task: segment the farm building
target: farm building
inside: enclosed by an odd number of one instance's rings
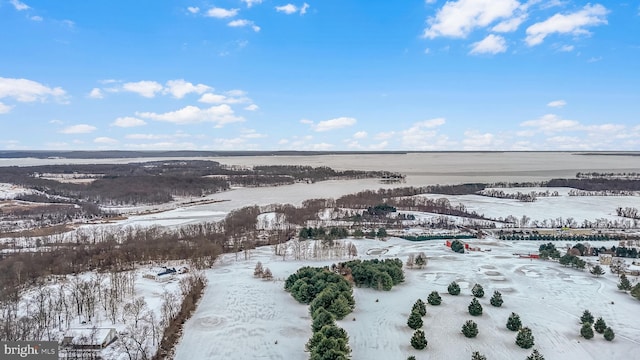
[[[61,345],[78,349],[103,349],[117,339],[117,333],[115,328],[70,328],[65,333]]]

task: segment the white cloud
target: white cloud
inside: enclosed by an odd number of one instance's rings
[[[326,151],[331,149],[335,146],[333,144],[325,143],[324,142],[322,143],[311,144],[310,149],[316,151]]]
[[[415,123],[413,127],[426,128],[433,128],[441,126],[445,124],[446,120],[443,118],[436,118],[428,120],[427,120]]]
[[[64,123],[63,121],[57,119],[53,119],[48,122],[52,124],[56,124],[60,125]]]
[[[462,141],[465,150],[477,150],[490,149],[494,150],[498,146],[503,143],[501,140],[497,139],[495,135],[490,133],[481,133],[477,131],[466,131],[464,134],[465,137]]]
[[[29,19],[33,21],[37,21],[38,22],[43,21],[43,18],[40,16],[39,16],[35,15],[37,16],[31,16]]]
[[[30,6],[18,0],[10,0],[10,2],[14,7],[17,11],[22,11],[30,9]]]
[[[235,89],[234,90],[230,90],[225,93],[229,96],[238,97],[242,97],[247,95],[247,92],[243,90]]]
[[[283,12],[287,14],[292,14],[297,12],[298,10],[297,6],[296,6],[292,4],[286,4],[288,5],[278,6],[275,7],[276,11],[281,12]]]
[[[95,99],[102,99],[104,96],[100,88],[93,88],[89,94],[88,97]]]
[[[200,8],[198,7],[193,7],[189,6],[191,7],[187,7],[187,9],[189,12],[193,14],[197,14],[200,10]]]
[[[94,139],[93,142],[97,144],[102,144],[106,145],[119,143],[118,142],[118,140],[112,138],[106,137],[98,137]]]
[[[432,4],[436,2],[438,0],[425,0],[425,3],[428,4]]]
[[[242,133],[243,134],[239,137],[246,139],[251,139],[264,138],[269,137],[265,134],[261,134],[256,132],[256,130],[252,129],[245,129],[241,131]]]
[[[157,82],[153,81],[141,81],[137,82],[129,82],[122,85],[123,90],[136,93],[142,96],[147,98],[151,98],[155,97],[156,93],[157,93],[163,90],[163,86]]]
[[[222,19],[223,18],[228,18],[235,17],[239,11],[239,9],[228,9],[213,7],[207,11],[206,16],[216,18]]]
[[[578,121],[562,119],[554,114],[547,114],[538,119],[525,121],[519,124],[524,127],[530,127],[534,128],[538,131],[546,133],[551,133],[565,131],[577,130],[581,127]]]
[[[247,106],[243,109],[245,110],[250,111],[257,111],[259,108],[259,106],[255,104],[251,104]]]
[[[482,40],[473,44],[472,45],[472,49],[469,54],[495,54],[504,52],[508,49],[504,37],[498,35],[490,34]]]
[[[52,97],[62,101],[67,93],[60,87],[51,88],[35,81],[26,79],[6,78],[0,77],[0,99],[5,98],[13,98],[20,102],[24,102],[45,101],[47,98]]]
[[[119,117],[110,125],[120,127],[126,128],[131,127],[136,127],[146,125],[146,123],[144,120],[133,117]]]
[[[511,18],[520,5],[519,1],[513,0],[459,0],[457,1],[447,1],[441,9],[437,12],[436,16],[428,19],[429,26],[424,31],[423,36],[432,39],[440,36],[465,38],[473,29],[486,27],[497,20]]]
[[[251,26],[252,28],[255,32],[259,32],[261,29],[259,26],[255,25],[256,24],[252,21],[244,19],[238,19],[236,20],[230,21],[227,25],[231,27],[242,27]]]
[[[171,80],[167,81],[164,93],[170,93],[174,97],[180,99],[186,95],[190,93],[194,93],[201,94],[212,89],[212,88],[208,86],[203,84],[199,84],[195,85],[182,79],[175,80]]]
[[[0,114],[4,114],[10,112],[13,107],[5,104],[1,102],[0,103]]]
[[[375,135],[374,138],[374,139],[379,140],[384,140],[389,139],[395,136],[397,132],[393,131],[388,131],[390,132],[381,132]]]
[[[575,47],[572,45],[564,45],[558,48],[558,50],[562,52],[569,52],[573,51]]]
[[[246,4],[247,8],[251,8],[254,4],[261,4],[263,0],[240,0]]]
[[[300,123],[304,124],[308,124],[309,125],[313,124],[313,121],[306,119],[302,119],[301,118]]]
[[[275,8],[277,12],[282,12],[288,15],[295,14],[293,13],[298,13],[302,15],[306,14],[310,6],[309,4],[305,2],[302,6],[299,7],[295,5],[290,3],[285,5],[280,6],[276,6]]]
[[[521,24],[527,19],[527,14],[521,14],[521,15],[502,21],[494,26],[491,31],[502,33],[511,32],[516,31]]]
[[[353,136],[354,139],[362,139],[367,138],[368,134],[366,131],[358,131],[360,132],[356,132]]]
[[[180,125],[202,123],[208,122],[215,123],[218,128],[228,123],[241,122],[245,120],[241,117],[235,116],[234,111],[226,104],[221,104],[223,105],[214,106],[204,109],[194,106],[187,106],[181,109],[171,112],[164,113],[142,112],[135,113],[137,116],[148,119],[168,122]]]
[[[236,96],[233,95],[229,96],[218,94],[210,93],[206,93],[202,95],[198,101],[203,103],[212,104],[232,104],[247,103],[251,101],[250,99],[244,96],[244,92],[240,93],[239,91],[231,91],[226,94],[243,94]]]
[[[86,124],[80,124],[76,125],[70,126],[58,132],[65,134],[79,134],[90,133],[96,130],[97,130],[97,128],[93,126]]]
[[[126,144],[125,147],[129,148],[141,150],[191,150],[197,148],[195,144],[188,142],[180,142],[182,143],[176,142],[167,141],[165,142],[152,143],[138,144]]]
[[[567,104],[565,100],[556,100],[549,102],[547,105],[548,107],[561,108],[565,106]]]
[[[439,148],[443,147],[448,141],[448,137],[438,134],[437,128],[445,124],[446,120],[443,118],[436,118],[414,123],[411,127],[400,132],[403,147],[407,149],[423,149],[423,150]],[[376,137],[380,139],[384,138],[379,133]],[[395,133],[391,132],[389,137],[393,136]]]
[[[527,35],[525,41],[530,46],[540,45],[548,35],[556,33],[563,34],[584,35],[590,33],[584,28],[608,23],[606,17],[609,11],[603,6],[599,4],[592,5],[588,3],[584,8],[576,12],[567,14],[556,14],[544,21],[536,23],[528,27],[526,31]]]
[[[347,117],[340,117],[332,119],[329,120],[321,121],[315,125],[312,126],[316,132],[322,132],[334,130],[355,125],[357,121],[355,118]]]

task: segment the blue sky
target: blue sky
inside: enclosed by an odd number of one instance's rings
[[[269,0],[141,0],[131,1],[109,0],[0,0],[0,149],[253,150],[640,150],[640,1],[620,2],[481,0],[350,1],[340,0],[273,1]]]

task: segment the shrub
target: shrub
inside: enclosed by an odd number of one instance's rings
[[[580,319],[582,324],[589,323],[589,324],[593,324],[594,323],[594,319],[593,315],[588,311],[590,310],[585,310],[583,313],[583,314]]]
[[[412,312],[408,319],[407,324],[411,329],[415,330],[421,328],[423,325],[423,321],[420,314],[417,312]]]
[[[469,314],[476,316],[482,315],[483,309],[481,305],[477,300],[478,299],[474,298],[468,307]]]
[[[442,299],[438,292],[436,291],[432,291],[428,296],[427,300],[430,305],[432,305],[436,306],[441,304],[442,300]]]
[[[545,360],[543,356],[539,353],[537,349],[534,349],[531,355],[526,358],[526,360]]]
[[[494,291],[494,293],[491,299],[490,300],[491,305],[495,307],[501,307],[501,306],[503,303],[502,297],[500,292],[498,291]]]
[[[472,293],[474,297],[481,298],[484,296],[484,291],[482,286],[478,284],[475,284],[472,289]]]
[[[512,312],[508,319],[506,326],[509,330],[513,331],[517,331],[521,328],[522,324],[520,318],[518,314]]]
[[[462,327],[462,333],[463,333],[465,337],[470,338],[476,337],[478,333],[478,329],[477,325],[474,321],[470,320],[468,320]]]
[[[456,296],[460,294],[460,287],[455,281],[448,285],[448,292],[451,296],[452,295]]]
[[[487,360],[486,356],[483,355],[476,351],[472,353],[472,357],[471,360]]]
[[[594,337],[594,332],[590,323],[584,323],[581,328],[580,332],[581,336],[585,338],[586,339],[590,339]]]
[[[425,337],[425,333],[421,330],[416,330],[413,335],[411,339],[411,344],[415,349],[420,350],[426,348],[428,343]]]
[[[597,333],[603,334],[607,326],[605,322],[602,317],[599,317],[594,324],[594,328]]]
[[[607,327],[604,331],[604,337],[607,341],[611,341],[614,339],[615,335],[613,330],[609,327]]]
[[[412,309],[412,313],[415,312],[419,313],[421,317],[426,315],[426,307],[424,302],[420,299],[418,299],[414,304]]]
[[[527,349],[531,348],[534,344],[534,337],[530,329],[526,327],[520,329],[516,338],[516,344],[522,348]]]

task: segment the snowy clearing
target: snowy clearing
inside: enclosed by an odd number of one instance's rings
[[[491,239],[474,240],[473,244],[492,251],[455,254],[440,241],[412,242],[392,238],[385,242],[374,240],[350,240],[357,246],[360,259],[400,257],[404,262],[409,254],[424,251],[430,259],[425,269],[405,269],[406,282],[387,292],[355,288],[356,310],[339,323],[349,334],[353,359],[403,359],[412,354],[418,358],[441,359],[469,359],[472,351],[479,351],[491,359],[523,359],[532,352],[515,346],[515,333],[506,329],[505,325],[510,312],[518,312],[524,325],[532,328],[536,346],[548,360],[632,359],[640,343],[640,326],[630,314],[637,312],[639,301],[617,290],[617,277],[609,273],[597,279],[587,272],[563,267],[556,262],[518,258],[514,253],[537,252],[540,242],[508,242]],[[307,359],[304,346],[311,335],[311,321],[307,305],[297,303],[284,289],[284,279],[303,266],[325,266],[341,260],[303,261],[285,260],[275,256],[271,247],[263,247],[252,251],[250,260],[236,260],[233,254],[224,255],[217,266],[206,273],[209,285],[194,315],[185,325],[184,334],[176,350],[176,359]],[[412,331],[405,325],[413,303],[420,297],[423,301],[432,290],[440,291],[444,303],[436,307],[428,305],[423,327],[429,344],[425,351],[414,350],[409,343]],[[579,337],[579,317],[586,308],[597,317],[602,316],[617,335],[613,342],[607,342],[598,333],[591,341]],[[466,309],[471,300],[470,289],[476,282],[485,288],[485,297],[479,300],[485,310],[483,316],[471,317]],[[467,339],[460,332],[462,324],[470,318],[478,323],[480,333],[477,338]],[[253,278],[253,270],[258,260],[271,269],[275,280],[269,281]],[[503,293],[504,305],[500,308],[491,307],[488,300],[495,289]],[[447,284],[456,280],[462,288],[462,295],[455,297],[447,294]],[[593,262],[596,258],[585,258]]]

